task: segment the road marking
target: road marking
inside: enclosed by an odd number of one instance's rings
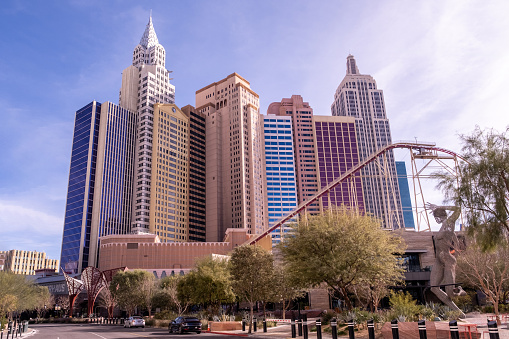
[[[88,332],[95,335],[101,338],[106,339],[108,339],[96,333],[90,332]]]
[[[150,337],[148,336],[139,334],[131,333],[130,334],[132,335],[142,337]]]

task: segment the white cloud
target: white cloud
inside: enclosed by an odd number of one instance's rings
[[[12,249],[25,250],[36,250],[42,252],[46,252],[49,257],[53,259],[59,258],[60,252],[63,222],[61,217],[50,214],[43,210],[34,209],[26,206],[31,206],[29,202],[25,201],[12,201],[0,200],[0,223],[2,231],[2,235],[0,245],[0,250],[8,250]]]

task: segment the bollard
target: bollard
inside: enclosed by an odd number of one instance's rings
[[[348,325],[349,339],[353,339],[355,338],[354,325],[354,320],[352,319],[348,321]]]
[[[317,332],[316,330],[317,335],[317,339],[322,339],[322,333],[321,324],[321,320],[320,318],[316,320],[316,326]]]
[[[426,327],[425,320],[419,320],[418,322],[419,338],[422,339],[427,339]]]
[[[246,330],[246,326],[245,319],[242,319],[242,331],[245,331]]]
[[[337,319],[335,318],[333,318],[330,323],[331,325],[332,339],[338,339],[337,332]]]
[[[303,337],[304,339],[308,339],[308,327],[307,314],[304,314],[303,319]]]
[[[372,319],[367,321],[368,333],[369,339],[375,339],[375,335],[374,320]]]
[[[399,339],[399,336],[398,321],[395,319],[391,321],[391,326],[393,339]]]
[[[295,313],[294,315],[292,311],[292,321],[290,323],[290,327],[292,330],[292,338],[297,338],[297,328],[295,326]]]
[[[295,320],[295,316],[292,312],[291,325],[291,338],[296,338],[296,327]]]
[[[257,320],[255,317],[253,320],[253,331],[256,332],[257,332]]]
[[[500,339],[498,330],[497,323],[496,321],[488,321],[488,327],[490,339]]]
[[[450,338],[453,339],[459,339],[459,333],[458,328],[457,321],[453,320],[449,322],[450,332]]]
[[[298,335],[298,336],[302,336],[303,335],[302,322],[302,315],[299,314],[299,318],[297,319]]]
[[[266,318],[263,318],[263,332],[266,333],[267,331],[267,325]]]

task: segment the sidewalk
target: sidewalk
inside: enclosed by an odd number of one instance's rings
[[[257,332],[253,332],[249,335],[247,326],[245,331],[238,330],[234,331],[224,331],[220,333],[229,334],[236,336],[247,336],[250,338],[291,338],[291,327],[290,323],[278,323],[278,325],[274,327],[268,327],[266,332],[264,334],[262,326],[257,328]],[[317,337],[316,332],[308,332],[308,339],[316,339]],[[329,333],[322,333],[322,339],[332,339],[332,335]],[[310,324],[315,324],[315,319],[309,319],[308,322]],[[346,338],[340,336],[337,338]],[[214,333],[218,333],[220,332],[211,332]]]
[[[237,330],[235,331],[211,332],[213,333],[217,333],[253,338],[291,338],[291,325],[288,323],[278,323],[277,327],[268,327],[266,333],[263,332],[263,328],[259,327],[257,332],[254,332],[249,335],[246,327],[246,331]],[[483,338],[483,332],[488,331],[487,320],[490,314],[472,313],[468,313],[466,319],[458,320],[458,324],[460,328],[460,332],[462,332],[462,324],[475,324],[478,332],[480,333],[480,338]],[[499,337],[502,339],[509,339],[509,318],[507,319],[502,319],[502,324],[498,327],[499,333]],[[437,327],[448,328],[448,321],[437,322]],[[314,339],[318,338],[316,332],[308,332],[308,339]],[[332,339],[332,335],[329,333],[322,332],[322,339]],[[309,319],[307,324],[314,324],[316,319]],[[348,334],[344,335],[338,335],[338,338],[348,338]],[[381,337],[380,333],[377,333],[377,338]],[[303,338],[302,336],[300,337],[297,334],[297,338]],[[356,337],[361,337],[357,334],[356,332]],[[366,334],[361,336],[366,338]],[[472,335],[472,339],[476,336]]]

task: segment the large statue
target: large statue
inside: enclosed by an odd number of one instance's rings
[[[455,228],[455,224],[460,214],[460,208],[455,206],[438,206],[428,203],[427,208],[431,210],[437,223],[442,224],[441,228],[434,238],[436,254],[435,261],[431,273],[430,282],[431,290],[441,301],[452,309],[461,312],[462,317],[466,317],[463,313],[456,305],[451,298],[455,296],[466,295],[466,292],[460,287],[456,287],[455,282],[455,275],[456,265],[455,250],[458,245],[458,240],[454,232]],[[453,212],[449,217],[446,211],[448,210]],[[440,288],[444,285],[445,291]]]

